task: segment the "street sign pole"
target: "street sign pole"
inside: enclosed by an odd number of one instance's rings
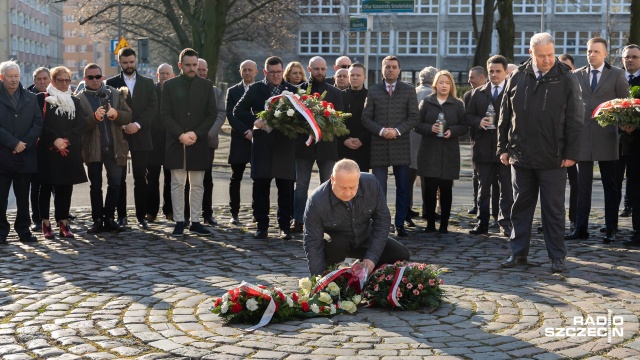
[[[365,34],[365,46],[364,65],[367,70],[366,76],[368,77],[369,65],[370,46],[371,42],[371,32],[373,25],[373,18],[371,14],[367,14],[367,28]]]

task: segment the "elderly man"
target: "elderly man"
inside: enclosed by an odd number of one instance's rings
[[[374,268],[386,263],[390,264],[400,260],[409,260],[410,256],[409,252],[402,244],[388,237],[390,219],[390,213],[386,203],[386,197],[382,188],[374,176],[368,173],[361,173],[357,163],[344,158],[335,164],[330,180],[323,183],[314,191],[307,203],[304,218],[304,246],[311,275],[320,275],[331,265],[342,262],[347,256],[360,259],[370,275]]]
[[[340,56],[335,60],[335,64],[333,68],[336,72],[336,74],[339,69],[349,69],[352,63],[349,57],[345,56]],[[333,85],[336,86],[334,77],[331,77],[326,80],[327,84]]]
[[[49,69],[45,67],[38,67],[33,73],[33,82],[35,82],[26,89],[31,92],[37,94],[37,93],[46,92],[47,88],[51,82],[51,78]]]
[[[20,82],[20,67],[15,61],[7,61],[0,64],[0,244],[5,244],[10,228],[6,213],[8,202],[9,191],[12,185],[16,200],[17,212],[14,228],[21,242],[34,242],[38,240],[31,233],[29,227],[30,223],[29,214],[29,182],[33,173],[37,172],[36,142],[40,135],[43,123],[42,113],[37,101],[36,95],[23,88]]]
[[[349,74],[348,69],[338,69],[335,74],[334,77],[334,81],[335,85],[339,90],[343,90],[348,88],[349,86]]]

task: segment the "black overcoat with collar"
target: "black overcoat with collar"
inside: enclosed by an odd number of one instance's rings
[[[244,85],[242,81],[241,82],[231,87],[227,90],[226,107],[227,119],[231,127],[230,150],[229,148],[228,163],[231,164],[248,164],[251,160],[251,151],[252,141],[245,137],[245,131],[253,129],[253,121],[245,116],[245,120],[240,120],[233,115],[234,108],[245,93]]]
[[[473,91],[465,110],[465,120],[470,129],[475,129],[472,133],[473,159],[474,162],[499,162],[499,158],[497,155],[497,124],[502,98],[504,91],[505,81],[501,92],[494,102],[492,92],[492,85],[490,82],[483,85]],[[493,105],[495,114],[494,121],[495,129],[483,129],[479,127],[481,121],[486,115],[489,104]]]

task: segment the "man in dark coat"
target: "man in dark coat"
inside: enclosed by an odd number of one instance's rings
[[[118,59],[122,72],[106,81],[107,85],[119,89],[126,86],[129,90],[126,101],[132,111],[132,122],[122,127],[128,144],[131,156],[132,169],[134,181],[134,191],[135,211],[139,229],[147,230],[149,229],[146,219],[147,193],[148,192],[146,174],[149,153],[153,148],[151,134],[151,125],[157,113],[157,97],[153,80],[137,73],[137,60],[135,51],[130,48],[122,48],[118,53]],[[127,195],[126,178],[127,172],[125,167],[122,172],[120,191],[117,208],[119,225],[126,226],[126,203]]]
[[[574,164],[580,149],[579,142],[584,110],[580,89],[577,79],[568,66],[555,59],[555,48],[552,36],[546,32],[532,36],[530,43],[530,59],[523,63],[509,78],[503,95],[498,130],[498,151],[502,165],[511,164],[513,194],[514,198],[511,215],[512,229],[510,240],[511,256],[500,265],[508,268],[527,263],[533,217],[539,193],[541,202],[543,233],[548,255],[551,260],[553,273],[566,271],[565,260],[567,252],[563,236],[565,213],[564,201],[567,175],[566,168]]]
[[[240,224],[238,216],[240,208],[240,186],[246,166],[251,160],[251,150],[253,127],[254,120],[247,118],[243,121],[236,118],[233,114],[233,109],[254,82],[257,74],[257,64],[251,60],[245,60],[240,65],[240,74],[242,78],[241,82],[227,89],[226,106],[227,119],[231,127],[230,150],[229,148],[228,162],[231,167],[231,174],[229,186],[229,203],[231,215],[230,223],[235,226]]]
[[[626,133],[629,138],[625,145],[624,150],[627,156],[627,187],[626,187],[631,209],[632,225],[634,232],[633,237],[622,244],[626,246],[640,247],[640,129],[629,127],[621,129]],[[630,86],[640,86],[640,46],[634,44],[630,44],[624,48],[622,54],[625,66],[627,78]],[[640,98],[640,94],[636,94],[636,98]]]
[[[361,119],[368,91],[364,85],[366,81],[366,69],[364,65],[358,63],[352,65],[349,69],[350,87],[342,91],[342,99],[345,112],[353,115],[345,120],[345,124],[350,133],[342,136],[338,139],[338,156],[340,159],[345,158],[353,160],[357,163],[362,172],[368,172],[370,168],[371,144],[371,134],[363,125]]]
[[[171,170],[171,190],[174,220],[177,221],[172,236],[182,236],[184,232],[184,194],[187,177],[189,177],[191,188],[190,196],[191,222],[189,229],[192,233],[199,235],[211,235],[210,231],[199,222],[193,220],[199,219],[199,211],[202,205],[204,173],[209,166],[209,153],[208,132],[213,125],[217,114],[216,102],[211,81],[197,77],[198,55],[195,50],[188,48],[180,52],[178,65],[181,71],[180,76],[166,81],[163,87],[161,105],[161,116],[167,132],[166,141],[166,156],[165,167]]]
[[[298,136],[296,147],[296,157],[295,161],[296,177],[294,196],[294,224],[290,231],[293,233],[302,233],[304,211],[307,199],[312,170],[315,161],[319,170],[320,183],[327,181],[331,175],[333,167],[338,158],[337,143],[338,139],[336,138],[329,142],[322,140],[309,146],[306,145],[307,135]],[[310,83],[301,85],[301,88],[306,89],[311,85],[311,93],[317,93],[322,94],[326,92],[324,100],[333,104],[336,111],[343,111],[342,95],[339,89],[325,82],[326,73],[327,67],[326,62],[322,57],[316,56],[310,59],[308,68]]]
[[[478,173],[479,181],[479,197],[478,202],[479,208],[478,223],[469,233],[475,235],[488,233],[490,213],[490,205],[495,177],[499,178],[499,187],[500,210],[498,221],[504,236],[509,237],[511,232],[510,215],[512,202],[511,171],[510,166],[501,164],[496,154],[497,142],[496,124],[497,120],[495,114],[499,113],[504,87],[505,89],[508,62],[506,58],[500,55],[495,55],[488,59],[487,65],[490,81],[474,90],[470,100],[466,107],[466,122],[473,130],[473,160]],[[489,120],[487,116],[489,105],[493,110],[493,118]]]
[[[42,112],[38,105],[36,95],[23,88],[20,82],[20,67],[15,61],[7,61],[0,64],[0,244],[5,244],[10,228],[6,213],[8,202],[9,191],[12,185],[16,199],[17,211],[14,228],[21,242],[34,242],[38,240],[31,233],[29,227],[30,223],[29,214],[29,183],[32,176],[37,170],[36,142],[41,133],[43,123]]]
[[[263,121],[257,119],[256,114],[264,110],[266,100],[273,96],[280,95],[283,91],[296,92],[297,88],[283,80],[283,63],[281,58],[273,56],[266,59],[264,71],[265,79],[250,85],[247,91],[236,105],[233,112],[235,118],[245,124],[253,122],[254,129],[252,135],[253,142],[251,152],[251,176],[254,182],[252,191],[254,216],[258,223],[258,228],[253,238],[260,239],[268,238],[269,216],[269,210],[270,202],[269,198],[271,181],[275,178],[276,185],[278,189],[278,209],[277,218],[281,237],[290,238],[290,224],[292,212],[293,192],[293,182],[295,178],[295,140],[289,138],[279,131],[274,129],[268,129]]]
[[[363,125],[372,133],[371,152],[371,160],[372,174],[379,180],[386,197],[388,167],[392,165],[396,183],[396,212],[394,222],[398,236],[408,236],[404,228],[404,224],[409,208],[409,195],[410,132],[419,121],[419,111],[414,87],[399,80],[400,70],[399,58],[392,56],[387,56],[382,61],[383,82],[372,86],[369,90],[362,117]]]
[[[156,96],[158,100],[158,111],[154,119],[151,124],[151,133],[152,143],[154,150],[149,153],[147,168],[147,209],[146,220],[151,222],[155,221],[160,208],[160,172],[163,171],[164,182],[162,194],[163,200],[162,211],[168,220],[173,220],[173,213],[170,184],[171,174],[169,170],[164,167],[165,158],[166,136],[166,131],[160,115],[162,87],[165,81],[175,77],[172,66],[166,63],[159,65],[156,74],[158,81],[155,87]]]

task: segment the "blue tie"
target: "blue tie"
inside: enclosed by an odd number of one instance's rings
[[[543,72],[540,70],[539,69],[538,74],[537,80],[539,81],[541,80],[543,76]]]
[[[596,88],[598,82],[597,77],[597,73],[598,75],[599,70],[592,70],[592,74],[593,74],[591,82],[591,91],[594,92]]]
[[[492,97],[494,102],[496,101],[499,95],[498,90],[498,88],[500,87],[496,86],[495,85],[494,90]]]
[[[628,82],[631,83],[631,82],[634,78],[634,75],[629,75],[628,78]]]

